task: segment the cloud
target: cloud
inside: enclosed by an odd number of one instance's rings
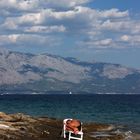
[[[27,46],[31,45],[38,46],[53,46],[59,45],[61,46],[60,42],[65,42],[65,40],[70,40],[74,42],[70,43],[76,45],[83,47],[86,47],[91,49],[96,48],[102,49],[113,48],[123,48],[132,46],[136,47],[140,46],[139,35],[140,37],[140,22],[139,18],[135,20],[131,15],[129,10],[121,11],[115,8],[104,10],[94,9],[85,5],[92,0],[59,0],[59,2],[55,0],[8,0],[5,3],[5,0],[0,0],[0,10],[1,14],[0,29],[1,33],[0,38],[0,45],[6,45],[11,43],[17,45],[21,45]]]
[[[122,36],[121,37],[121,41],[127,43],[131,44],[133,47],[133,45],[136,46],[140,45],[139,42],[140,44],[140,35],[132,35],[134,36],[130,35],[124,35]]]
[[[3,9],[12,10],[23,11],[27,11],[35,9],[33,8],[38,8],[39,4],[39,0],[7,0],[5,3],[5,0],[1,0],[0,3],[0,8]]]
[[[122,31],[122,28],[124,30],[128,30],[129,27],[130,29],[130,21],[125,21],[121,20],[117,21],[112,21],[109,19],[108,19],[102,23],[101,28],[101,29],[115,31]]]
[[[116,43],[110,38],[105,38],[107,39],[99,40],[93,40],[95,41],[91,40],[86,42],[82,42],[84,41],[77,43],[81,45],[84,44],[85,46],[89,46],[87,47],[91,49],[94,48],[99,49],[112,48],[114,47],[114,43]]]
[[[19,25],[27,25],[27,24],[31,26],[32,25],[36,25],[41,23],[42,22],[42,18],[40,13],[28,13],[30,14],[25,14],[21,16],[15,17],[10,17],[6,18],[4,24],[3,22],[3,26],[4,26],[10,29],[11,25],[13,26],[11,27],[17,27]]]
[[[109,39],[106,39],[98,41],[95,42],[95,45],[100,46],[106,46],[111,44],[112,43],[112,39],[108,38]]]
[[[88,3],[88,2],[92,0],[59,0],[59,2],[55,0],[47,0],[46,3],[47,6],[52,7],[73,7],[84,4]]]
[[[0,8],[10,10],[26,11],[35,11],[35,9],[37,10],[47,8],[52,8],[56,9],[61,8],[70,8],[81,5],[85,4],[91,1],[92,0],[59,0],[59,2],[55,0],[7,0],[5,3],[5,0],[1,0],[0,3]]]
[[[58,26],[33,26],[25,29],[25,33],[26,32],[39,33],[37,32],[42,33],[50,33],[54,32],[52,33],[57,32],[65,32],[66,30],[66,28],[62,25]]]
[[[57,37],[53,37],[53,38],[50,36],[33,35],[27,34],[11,34],[9,35],[0,35],[0,44],[1,46],[8,45],[13,46],[13,45],[18,47],[19,46],[29,47],[29,46],[33,47],[31,46],[38,47],[43,46],[47,46],[49,47],[58,45],[61,41],[62,40]]]
[[[101,13],[100,11],[101,17],[109,18],[113,18],[111,17],[116,18],[121,18],[125,17],[129,15],[129,12],[128,11],[124,11],[122,12],[117,9],[114,9],[113,7],[113,9],[101,11]]]
[[[130,40],[130,36],[126,35],[122,35],[124,36],[121,36],[121,40],[125,42],[128,42]]]

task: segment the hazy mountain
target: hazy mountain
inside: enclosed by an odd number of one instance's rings
[[[84,62],[79,61],[73,58],[65,58],[53,55],[47,54],[43,54],[37,55],[13,52],[6,50],[0,50],[0,81],[1,91],[16,90],[21,91],[25,91],[29,90],[41,92],[48,91],[71,91],[75,92],[75,93],[79,91],[93,93],[140,93],[140,71],[135,69],[125,67],[118,64],[101,63],[97,62],[92,63]]]

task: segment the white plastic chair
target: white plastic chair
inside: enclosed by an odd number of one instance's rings
[[[69,119],[64,119],[63,122],[63,137],[66,138],[68,134],[68,140],[72,140],[70,139],[75,140],[83,140],[83,136],[82,127],[82,123],[81,126],[81,130],[76,134],[75,135],[73,131],[70,131],[66,130],[66,122],[69,120],[73,120],[71,118]]]

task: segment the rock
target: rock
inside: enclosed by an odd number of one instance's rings
[[[58,120],[53,118],[44,117],[34,118],[30,116],[19,113],[15,114],[9,114],[9,115],[2,112],[0,112],[0,120],[1,118],[0,125],[0,140],[64,140],[60,136],[62,129],[63,125],[62,127],[63,121],[62,120]],[[83,124],[84,140],[125,140],[125,135],[122,133],[115,133],[115,126],[104,124],[89,123],[87,124]],[[135,135],[135,136],[140,138],[138,135]]]
[[[11,127],[9,126],[4,124],[0,124],[0,129],[9,129]]]
[[[9,121],[13,118],[11,116],[4,114],[6,113],[0,112],[0,120],[3,121]]]

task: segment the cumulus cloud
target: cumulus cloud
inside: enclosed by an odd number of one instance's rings
[[[75,38],[73,44],[74,44],[90,48],[108,48],[112,47],[113,48],[121,46],[128,47],[131,45],[136,47],[140,46],[139,35],[140,37],[140,19],[134,19],[131,15],[128,10],[122,11],[118,9],[96,10],[85,5],[92,0],[59,0],[59,2],[55,0],[8,0],[5,3],[5,0],[1,0],[0,3],[1,20],[0,25],[0,29],[1,33],[0,38],[0,44],[5,45],[9,43],[20,44],[25,44],[38,46],[43,45],[41,46],[46,46],[46,44],[50,44],[47,46],[59,45],[61,41],[59,40],[65,41],[63,37],[68,39],[72,37]],[[58,36],[63,34],[63,36]]]
[[[116,18],[121,18],[125,17],[129,15],[129,12],[128,11],[124,11],[122,12],[117,9],[113,9],[115,8],[112,9],[99,12],[101,13],[101,17],[109,18],[113,18],[111,17]]]
[[[5,3],[5,0],[1,0],[0,3],[0,8],[6,8],[8,10],[14,9],[19,10],[25,10],[32,9],[36,7],[37,7],[37,2],[36,1],[28,0],[7,0]]]
[[[90,1],[92,0],[59,0],[59,2],[55,0],[7,0],[5,3],[5,0],[1,0],[0,3],[0,8],[12,9],[16,10],[29,11],[33,10],[34,12],[36,8],[37,11],[38,10],[44,8],[71,8],[76,6],[85,4],[89,2]]]
[[[76,7],[74,6],[85,4],[89,2],[90,1],[92,0],[59,0],[59,2],[55,0],[46,0],[46,5],[50,6],[51,7]]]
[[[104,21],[101,26],[102,29],[109,30],[114,31],[112,30],[117,31],[121,31],[122,29],[125,30],[126,29],[127,30],[130,26],[130,21],[122,21],[124,20],[118,21],[112,21],[109,19],[105,21]]]

